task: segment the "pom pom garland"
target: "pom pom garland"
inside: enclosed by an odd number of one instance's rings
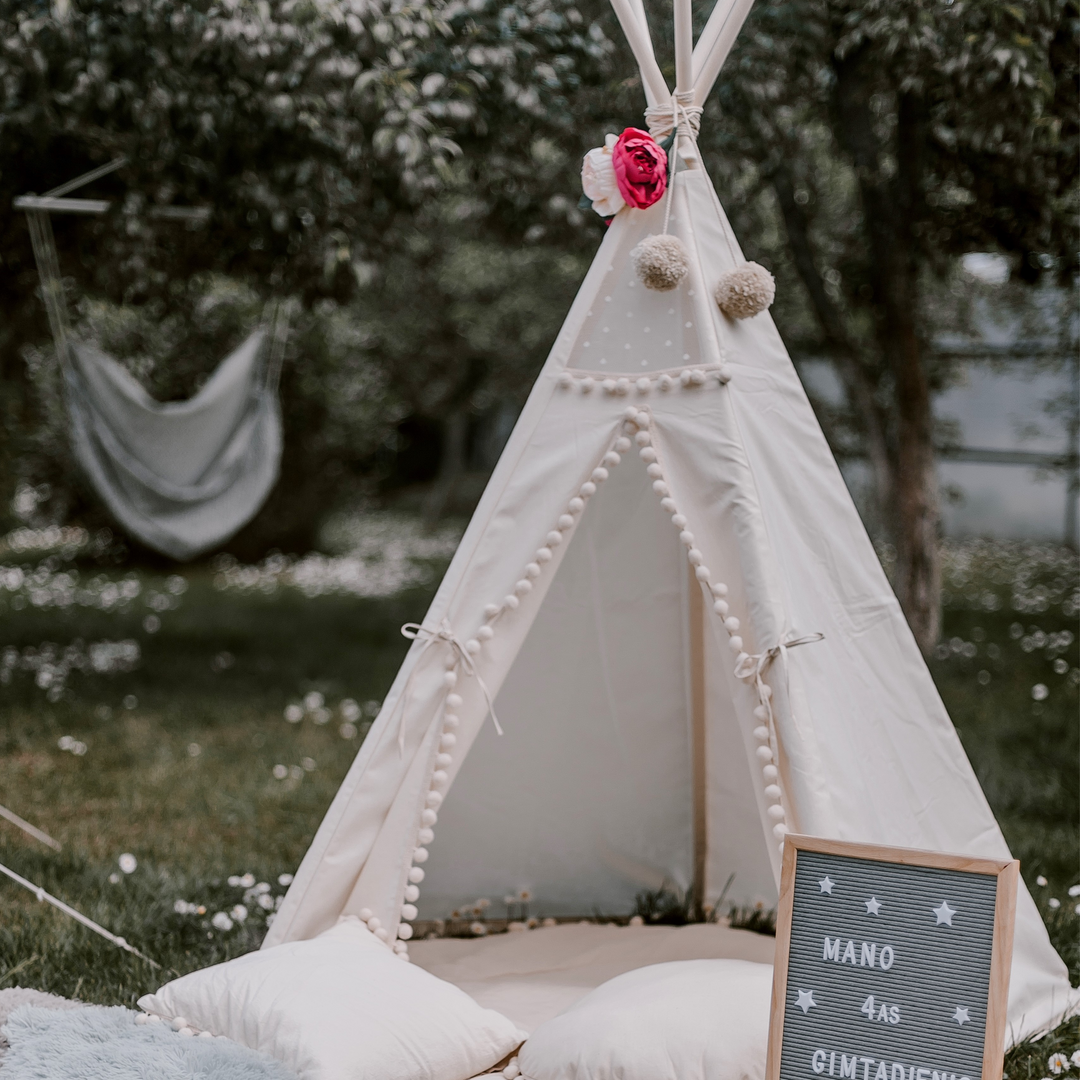
[[[645,238],[631,251],[630,257],[639,278],[648,289],[665,292],[676,288],[689,271],[689,256],[684,244],[675,236],[667,234],[658,236],[652,235]]]
[[[748,262],[722,274],[715,288],[714,297],[722,312],[731,319],[745,319],[755,316],[770,307],[775,297],[775,280],[772,274],[756,262]]]
[[[403,920],[411,922],[417,918],[418,914],[418,910],[413,904],[405,903],[401,909],[401,916]]]
[[[425,874],[422,868],[418,866],[412,866],[407,875],[409,882],[419,885],[424,880]]]
[[[405,887],[404,894],[405,901],[412,903],[419,899],[420,892],[417,886],[410,884]]]

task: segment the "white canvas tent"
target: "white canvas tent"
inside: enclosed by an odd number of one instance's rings
[[[743,258],[691,140],[682,137],[670,227],[690,251],[691,273],[673,293],[648,292],[636,278],[628,254],[643,237],[661,231],[664,208],[624,209],[613,221],[433,603],[377,719],[305,858],[264,945],[317,935],[343,914],[361,914],[403,953],[415,918],[444,916],[454,907],[528,888],[542,914],[627,913],[637,891],[667,882],[712,901],[734,872],[732,899],[775,898],[784,831],[1003,858],[1008,850],[865,532],[780,337],[767,313],[738,323],[724,317],[711,299],[714,284]],[[1013,1038],[1057,1020],[1071,1002],[1066,968],[1051,946],[1035,905],[1021,885],[1010,999]],[[683,105],[703,102],[750,6],[748,0],[721,0],[691,56],[688,2],[676,0],[677,79]],[[612,0],[640,65],[654,123],[662,129],[669,94],[652,53],[640,1]]]

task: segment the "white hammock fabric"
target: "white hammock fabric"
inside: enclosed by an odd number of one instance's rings
[[[118,361],[72,336],[48,212],[36,209],[26,211],[44,298],[62,371],[74,453],[93,486],[119,524],[143,544],[180,561],[189,560],[229,539],[258,512],[278,478],[282,446],[282,429],[276,391],[289,323],[283,305],[276,305],[269,323],[254,331],[217,369],[195,396],[184,402],[158,403]],[[109,165],[48,194],[64,193],[110,169]]]
[[[228,539],[256,514],[278,478],[282,444],[281,420],[274,386],[266,376],[267,331],[261,328],[250,335],[218,368],[194,398],[181,402],[159,403],[115,360],[83,342],[73,341],[64,373],[74,452],[99,495],[122,527],[150,547],[181,561],[190,559]]]

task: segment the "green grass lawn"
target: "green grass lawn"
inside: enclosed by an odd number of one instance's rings
[[[398,627],[423,616],[439,566],[428,563],[427,581],[379,599],[333,591],[333,566],[290,577],[270,562],[259,571],[194,569],[182,577],[101,569],[91,563],[4,554],[0,548],[0,802],[63,842],[59,855],[0,820],[0,861],[88,914],[164,965],[160,972],[104,941],[0,877],[0,987],[22,984],[89,1001],[129,1005],[173,975],[248,951],[259,944],[285,876],[295,870],[407,648]],[[986,792],[1063,956],[1078,979],[1078,898],[1068,895],[1079,873],[1077,576],[1075,560],[1062,550],[999,545],[957,545],[949,549],[945,637],[931,668]],[[1080,1047],[1076,1020],[1033,1047],[1010,1055],[1009,1076],[1043,1077],[1047,1053]],[[210,921],[241,904],[249,914],[223,930]],[[126,874],[117,862],[122,853],[134,854],[138,867]],[[101,642],[137,642],[137,664],[129,646],[109,651]],[[137,582],[139,595],[122,599],[124,579]],[[305,713],[297,724],[283,718],[289,704]],[[75,567],[78,581],[63,579]]]

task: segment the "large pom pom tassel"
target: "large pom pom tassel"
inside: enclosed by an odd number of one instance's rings
[[[772,274],[756,262],[747,262],[741,266],[724,273],[717,284],[714,295],[717,303],[724,314],[734,319],[746,319],[756,315],[770,307],[775,297],[775,280]]]
[[[631,259],[639,277],[646,287],[658,291],[669,291],[677,287],[689,271],[689,259],[685,246],[676,236],[666,234],[662,235],[651,235],[642,240],[631,252]]]

